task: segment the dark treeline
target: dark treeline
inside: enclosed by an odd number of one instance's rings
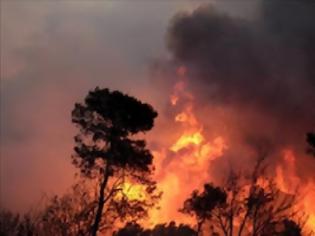
[[[153,157],[144,140],[135,138],[135,133],[148,131],[153,127],[157,112],[149,105],[118,91],[97,88],[88,94],[83,103],[77,103],[72,113],[72,121],[79,129],[79,133],[75,137],[75,153],[72,158],[73,164],[80,170],[81,178],[66,195],[49,198],[40,211],[19,215],[2,209],[0,213],[0,235],[7,236],[15,235],[38,236],[106,235],[121,236],[127,235],[142,236],[158,236],[220,235],[229,236],[240,235],[265,236],[269,235],[290,236],[311,235],[303,229],[307,218],[306,214],[296,210],[297,196],[279,191],[273,179],[266,174],[266,158],[268,154],[260,149],[255,167],[248,173],[232,172],[228,174],[226,182],[223,186],[216,186],[211,183],[205,183],[203,191],[194,191],[184,203],[181,212],[192,217],[192,225],[178,225],[174,222],[158,225],[150,229],[146,229],[136,222],[146,218],[150,209],[156,206],[161,196],[152,178],[153,166]],[[145,198],[137,199],[129,198],[124,189],[125,184],[138,184],[144,187],[143,194]],[[310,133],[307,138],[310,154],[314,155],[314,135]],[[117,225],[124,225],[124,227],[117,229]]]

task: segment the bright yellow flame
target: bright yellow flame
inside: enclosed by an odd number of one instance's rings
[[[176,142],[176,143],[171,146],[170,150],[174,152],[177,152],[182,149],[191,145],[199,145],[202,141],[203,143],[204,138],[202,134],[199,131],[191,134],[185,134],[180,137]]]
[[[180,195],[180,180],[176,174],[171,173],[167,173],[165,177],[158,183],[158,188],[163,190],[163,195],[160,201],[159,202],[159,208],[157,208],[152,209],[150,216],[150,222],[151,226],[156,224],[158,223],[170,221],[168,220],[171,219],[173,215],[178,213],[178,209],[179,208],[173,207],[177,205],[177,200],[178,202],[177,196]],[[163,207],[161,211],[160,207]]]
[[[306,224],[308,228],[314,230],[315,228],[315,214],[311,214],[311,216],[310,214],[308,220]]]
[[[120,191],[116,198],[121,199],[122,197],[126,197],[129,200],[137,200],[141,201],[145,200],[146,196],[146,194],[144,186],[139,184],[134,184],[127,182],[121,185],[121,193]]]
[[[194,106],[195,99],[188,89],[187,72],[187,68],[183,66],[178,68],[177,73],[179,81],[174,85],[173,92],[170,96],[170,104],[175,107],[178,112],[174,118],[175,122],[180,124],[178,125],[179,131],[177,139],[166,147],[154,152],[154,163],[156,168],[155,177],[158,181],[158,187],[163,193],[162,197],[158,204],[158,208],[154,208],[149,212],[150,223],[156,224],[166,222],[175,219],[180,220],[181,223],[191,223],[191,218],[180,213],[177,209],[181,208],[183,203],[193,190],[201,188],[206,181],[211,181],[211,175],[208,171],[212,161],[221,156],[227,147],[223,138],[219,136],[212,140],[208,140],[203,128],[203,125],[199,123],[198,118],[195,113]],[[167,157],[170,150],[173,158]]]

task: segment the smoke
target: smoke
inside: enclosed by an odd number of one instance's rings
[[[158,107],[159,103],[158,95],[147,81],[147,69],[148,59],[158,51],[160,54],[163,43],[162,36],[168,23],[167,16],[173,15],[177,8],[178,2],[167,6],[159,3],[141,6],[137,4],[96,1],[83,2],[53,1],[46,2],[30,1],[6,1],[1,4],[1,63],[0,136],[1,140],[0,149],[0,206],[18,211],[24,211],[37,204],[43,194],[62,194],[73,182],[74,169],[70,158],[73,151],[73,137],[77,131],[71,121],[70,114],[75,102],[81,101],[89,91],[97,86],[120,90]],[[154,14],[158,10],[161,14]],[[139,33],[146,31],[145,35]]]
[[[292,145],[301,151],[304,147],[304,136],[307,130],[312,130],[315,126],[315,36],[315,5],[310,1],[306,0],[300,1],[267,0],[260,2],[257,17],[251,19],[236,17],[221,11],[213,5],[204,5],[189,13],[179,13],[173,19],[168,30],[168,47],[171,53],[173,62],[177,65],[185,65],[188,69],[189,82],[194,94],[198,97],[199,106],[222,106],[231,111],[235,125],[241,126],[241,130],[238,130],[246,143],[248,139],[268,139],[273,144],[269,147]]]
[[[180,12],[172,18],[167,31],[167,44],[170,54],[170,59],[160,61],[153,66],[157,85],[167,94],[170,101],[164,112],[160,112],[160,121],[158,130],[153,132],[156,137],[164,137],[157,142],[156,146],[170,147],[168,152],[160,152],[155,158],[160,186],[167,194],[171,188],[172,196],[164,195],[161,204],[161,209],[167,219],[179,219],[186,221],[174,211],[169,210],[171,206],[178,206],[193,189],[200,188],[205,181],[220,184],[227,179],[231,170],[235,172],[252,170],[257,158],[266,157],[269,172],[281,190],[288,193],[293,193],[298,185],[301,196],[301,207],[311,216],[307,224],[310,228],[314,227],[315,210],[310,207],[315,198],[314,184],[315,178],[314,173],[315,163],[313,158],[306,154],[306,133],[315,129],[315,4],[308,0],[297,1],[273,0],[256,0],[251,11],[258,14],[237,14],[223,4],[202,5],[190,12]],[[233,9],[246,8],[246,3]],[[183,145],[177,151],[177,144]],[[214,140],[222,140],[219,144]]]

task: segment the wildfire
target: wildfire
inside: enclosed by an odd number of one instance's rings
[[[297,210],[302,210],[306,212],[307,216],[306,226],[308,229],[315,230],[315,209],[314,205],[315,195],[315,186],[313,182],[303,183],[297,174],[296,165],[296,158],[295,154],[292,150],[286,149],[288,150],[284,150],[282,160],[283,162],[276,167],[276,183],[281,191],[290,194],[294,194],[299,193],[300,199],[296,199],[298,200]]]
[[[188,147],[191,145],[196,145],[196,146],[201,144],[204,140],[204,138],[202,134],[199,131],[191,134],[183,134],[170,149],[171,150],[174,152],[176,152],[186,147]]]
[[[138,200],[140,201],[145,200],[146,196],[144,187],[142,186],[144,185],[129,183],[131,182],[126,182],[121,186],[121,190],[116,196],[118,199],[124,197],[128,198],[130,200]]]
[[[285,171],[282,165],[278,165],[276,168],[276,179],[278,186],[279,189],[284,192],[292,194],[296,191],[300,183],[300,181],[296,174],[295,162],[295,158],[294,153],[290,150],[285,150],[283,153],[283,160],[286,165]]]
[[[167,222],[171,220],[176,220],[185,223],[192,223],[191,218],[178,212],[178,209],[181,208],[184,201],[194,189],[202,187],[205,181],[211,181],[211,177],[208,170],[211,161],[221,156],[227,147],[223,138],[219,136],[212,140],[208,140],[205,134],[203,125],[200,124],[194,110],[194,98],[187,87],[186,78],[188,72],[186,67],[182,66],[176,70],[178,80],[170,97],[170,105],[180,112],[174,115],[174,123],[178,129],[178,136],[164,150],[154,151],[155,156],[158,184],[159,189],[164,193],[159,203],[160,209],[154,209],[150,214],[150,220],[152,224]]]
[[[177,72],[178,81],[174,87],[173,92],[170,96],[170,106],[174,108],[177,112],[174,116],[174,139],[170,140],[169,145],[159,150],[154,150],[153,153],[155,157],[156,176],[158,187],[163,193],[158,209],[152,209],[149,213],[149,225],[168,222],[172,220],[175,220],[181,223],[191,223],[192,219],[178,212],[184,202],[193,190],[201,188],[205,182],[211,182],[213,178],[209,172],[209,168],[213,160],[220,158],[228,147],[225,140],[222,136],[218,136],[211,140],[207,137],[204,127],[199,121],[194,109],[194,105],[195,99],[187,87],[187,83],[185,80],[187,76],[187,67],[178,67]],[[315,208],[313,203],[315,198],[315,186],[312,182],[301,185],[302,181],[299,177],[296,170],[296,160],[295,153],[288,149],[283,152],[283,161],[275,168],[276,174],[275,181],[281,191],[292,195],[298,188],[303,197],[299,206],[306,211],[308,215],[308,219],[306,224],[308,228],[315,229]],[[146,195],[142,195],[143,189],[139,186],[126,185],[123,189],[124,194],[133,199],[143,199]],[[262,178],[261,183],[263,187],[264,182]]]
[[[173,94],[170,98],[171,103],[172,105],[176,105],[178,100],[178,97],[174,95]]]
[[[196,118],[192,112],[192,109],[190,105],[189,108],[188,106],[185,112],[182,112],[177,115],[176,114],[175,121],[178,122],[187,123],[191,126],[197,126],[198,124],[197,120],[196,119]]]

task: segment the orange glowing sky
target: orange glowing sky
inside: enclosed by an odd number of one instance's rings
[[[71,158],[75,128],[71,123],[70,114],[74,103],[83,99],[88,90],[97,86],[121,90],[153,104],[159,110],[168,99],[163,99],[155,88],[155,83],[151,78],[149,68],[154,59],[165,54],[164,32],[170,17],[179,9],[190,7],[191,3],[159,3],[143,4],[115,3],[107,1],[72,2],[66,1],[56,2],[52,1],[42,2],[1,1],[1,149],[1,169],[0,173],[1,189],[1,205],[17,210],[26,210],[40,199],[42,194],[63,193],[73,181],[74,170],[71,164]]]

